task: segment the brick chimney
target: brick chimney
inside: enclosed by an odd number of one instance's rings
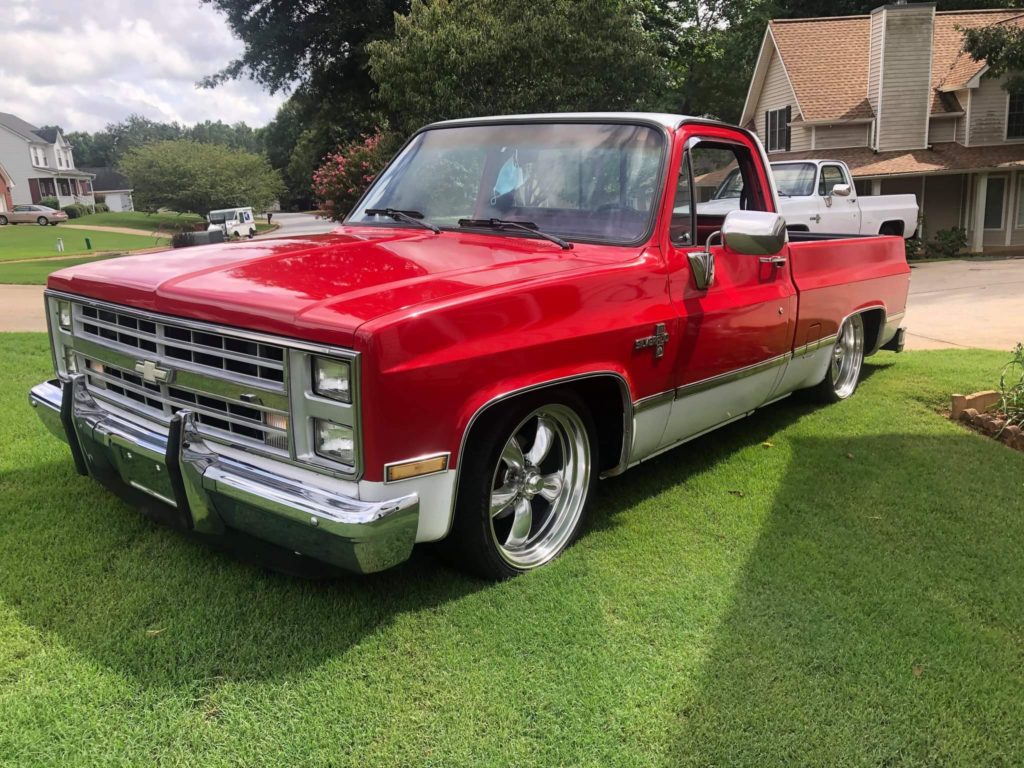
[[[928,123],[932,102],[931,69],[936,3],[900,3],[877,7],[870,16],[868,99],[875,113],[873,147],[878,151],[925,148],[928,144]]]

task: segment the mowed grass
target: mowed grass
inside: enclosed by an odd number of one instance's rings
[[[1024,456],[944,420],[937,412],[948,393],[989,387],[1006,354],[977,351],[883,354],[872,360],[860,391],[847,403],[820,409],[787,401],[603,483],[585,536],[552,566],[510,582],[490,585],[445,569],[423,550],[406,565],[376,576],[304,580],[260,570],[150,523],[73,469],[67,448],[43,430],[25,400],[25,389],[51,373],[44,337],[37,335],[0,335],[0,763],[7,765],[339,766],[1014,765],[1024,760]]]
[[[85,257],[62,259],[47,259],[9,263],[0,263],[0,284],[35,285],[45,285],[49,274],[63,268],[116,257],[117,256],[109,256]]]
[[[0,262],[21,259],[60,256],[56,248],[57,239],[62,239],[64,244],[64,254],[74,254],[89,253],[84,239],[89,238],[94,252],[105,251],[125,251],[150,248],[169,244],[169,240],[146,235],[135,235],[64,228],[62,225],[45,227],[24,224],[0,227]]]

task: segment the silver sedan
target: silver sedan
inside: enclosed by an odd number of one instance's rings
[[[15,205],[12,211],[0,212],[0,226],[9,224],[28,223],[33,223],[43,226],[50,225],[55,226],[59,223],[66,222],[68,218],[67,214],[62,211],[41,205],[34,204],[32,205]]]

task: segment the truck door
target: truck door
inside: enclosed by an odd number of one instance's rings
[[[855,188],[850,181],[843,166],[835,163],[824,163],[820,166],[818,187],[819,211],[821,218],[820,226],[814,229],[828,233],[860,234],[860,212]],[[849,195],[835,194],[835,187],[849,186]]]
[[[774,207],[760,153],[745,134],[726,128],[700,126],[700,132],[687,136],[684,153],[679,161],[672,220],[667,245],[670,293],[679,315],[680,344],[675,366],[675,396],[662,442],[664,447],[743,415],[765,403],[788,362],[795,327],[796,299],[788,261],[776,264],[723,248],[718,232],[728,211],[721,210],[721,200],[705,205],[719,182],[737,168],[742,178],[742,192],[734,200],[734,209],[773,211]],[[687,252],[705,248],[710,237],[715,269],[714,280],[705,290],[697,287]]]

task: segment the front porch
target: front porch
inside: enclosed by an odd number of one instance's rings
[[[92,187],[91,178],[84,175],[57,174],[53,176],[28,179],[32,202],[38,203],[45,197],[55,197],[59,202],[59,208],[78,203],[92,208],[95,204],[95,200]]]

